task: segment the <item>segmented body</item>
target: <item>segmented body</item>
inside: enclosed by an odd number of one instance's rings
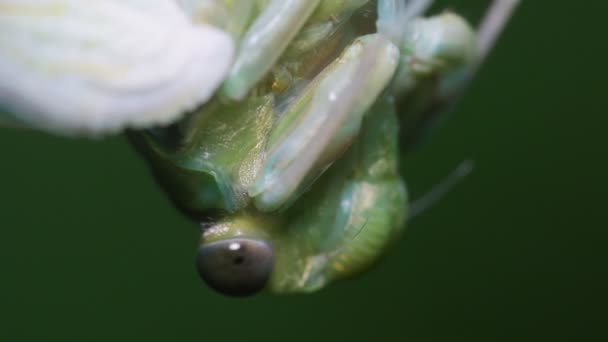
[[[233,296],[251,294],[265,288],[278,293],[315,290],[334,280],[356,273],[370,265],[403,228],[407,215],[407,195],[399,171],[399,161],[463,89],[489,51],[518,0],[496,0],[477,35],[463,18],[448,12],[427,18],[423,17],[433,0],[87,0],[6,0],[0,7],[0,124],[31,128],[64,135],[95,136],[131,129],[128,136],[149,163],[152,171],[175,204],[203,227],[197,262],[200,275],[212,287]]]
[[[196,219],[205,221],[202,244],[239,237],[261,239],[271,244],[275,254],[273,275],[267,287],[274,292],[308,291],[318,289],[330,281],[359,272],[372,263],[404,226],[407,212],[407,197],[404,184],[399,174],[399,121],[411,116],[413,111],[397,114],[397,104],[411,88],[416,88],[422,77],[407,75],[410,79],[386,88],[394,75],[407,73],[399,63],[409,56],[382,35],[375,32],[376,3],[364,1],[321,2],[321,4],[289,43],[279,59],[245,96],[239,86],[245,83],[252,61],[236,62],[236,79],[228,78],[222,90],[213,101],[173,127],[148,133],[133,133],[133,140],[151,163],[157,178],[180,208]],[[426,91],[436,96],[435,68],[427,72],[431,87]],[[327,128],[341,110],[345,118],[332,131]],[[255,49],[246,42],[252,40],[250,32],[245,34],[241,48]],[[366,87],[350,86],[353,82],[365,83]],[[385,52],[367,54],[370,49]],[[423,106],[416,111],[423,112],[427,109]]]

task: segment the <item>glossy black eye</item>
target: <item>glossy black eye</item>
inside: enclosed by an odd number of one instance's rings
[[[239,296],[248,296],[258,292],[264,288],[271,274],[274,261],[272,250],[269,245],[262,241],[250,239],[230,239],[204,244],[199,249],[196,262],[198,271],[202,279],[212,288],[226,295]]]

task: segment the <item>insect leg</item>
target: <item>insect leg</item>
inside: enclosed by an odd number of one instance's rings
[[[254,197],[256,206],[262,211],[272,211],[280,208],[298,197],[300,193],[322,173],[348,148],[359,131],[363,116],[390,81],[397,67],[398,53],[397,47],[380,35],[369,35],[358,40],[348,47],[340,58],[325,69],[320,75],[316,77],[300,97],[289,107],[281,118],[270,138],[267,154],[260,176],[249,192],[250,196]]]
[[[173,122],[210,99],[224,80],[232,61],[234,46],[232,39],[225,32],[209,25],[193,24],[173,0],[126,1],[122,0],[88,1],[51,0],[39,1],[1,0],[0,6],[0,106],[29,127],[57,134],[76,136],[98,136],[117,132],[129,128],[145,128]]]
[[[417,143],[420,137],[425,136],[427,131],[445,118],[447,113],[453,108],[466,90],[471,81],[487,58],[496,42],[515,10],[519,2],[518,0],[494,0],[473,37],[476,43],[475,55],[463,65],[460,69],[450,73],[439,74],[418,80],[418,85],[411,93],[404,97],[399,106],[402,113],[401,118],[402,133],[401,137],[403,150],[408,149]]]
[[[232,68],[223,86],[224,95],[233,100],[242,100],[255,84],[263,78],[272,67],[291,41],[306,22],[320,2],[320,0],[271,0],[246,33],[240,44],[239,52]]]
[[[353,145],[342,158],[335,162],[332,166],[298,202],[298,207],[290,210],[287,215],[294,218],[290,222],[286,232],[286,242],[291,250],[307,249],[299,253],[306,265],[295,265],[305,270],[298,275],[297,287],[307,291],[314,290],[335,279],[344,277],[360,272],[372,263],[392,240],[402,231],[407,213],[407,194],[398,170],[399,151],[398,146],[398,124],[393,99],[385,94],[381,96],[367,112],[359,134]],[[280,269],[290,269],[294,267],[293,263],[276,265]],[[308,247],[303,241],[309,242]]]

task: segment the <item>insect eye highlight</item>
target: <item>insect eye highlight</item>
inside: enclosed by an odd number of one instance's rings
[[[252,239],[228,239],[204,244],[199,248],[196,259],[196,265],[200,276],[210,287],[221,293],[232,296],[247,296],[255,294],[264,288],[272,272],[274,261],[273,251],[266,242]]]

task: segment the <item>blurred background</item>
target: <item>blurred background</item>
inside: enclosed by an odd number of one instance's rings
[[[0,341],[211,341],[216,340],[361,341],[393,339],[417,341],[608,341],[608,315],[606,311],[608,225],[605,221],[607,186],[605,79],[601,73],[608,58],[604,25],[608,4],[604,1],[526,0],[491,57],[450,120],[427,143],[407,158],[407,180],[414,198],[421,195],[448,174],[465,158],[477,162],[474,173],[429,211],[412,221],[405,235],[373,271],[310,295],[280,296],[261,295],[250,299],[229,299],[216,294],[201,284],[192,264],[198,239],[196,227],[176,212],[149,175],[144,164],[121,136],[100,141],[75,141],[36,133],[1,130],[0,138]],[[488,1],[439,1],[435,9],[450,8],[477,21]]]

